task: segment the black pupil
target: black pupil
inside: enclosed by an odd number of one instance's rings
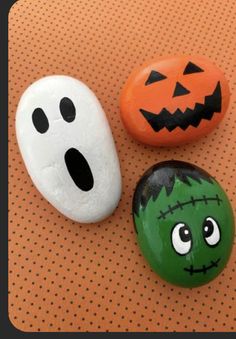
[[[214,228],[212,222],[210,220],[206,220],[203,225],[203,234],[205,238],[206,236],[206,238],[212,235],[212,234],[214,230]]]
[[[191,240],[191,233],[189,227],[185,225],[186,226],[181,227],[179,230],[179,234],[180,238],[183,242],[187,242]]]
[[[76,112],[75,107],[73,103],[68,97],[65,97],[61,99],[60,104],[60,111],[63,118],[66,122],[72,122],[75,118]]]

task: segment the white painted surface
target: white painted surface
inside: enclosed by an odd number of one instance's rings
[[[104,112],[98,100],[94,94],[85,84],[71,77],[57,75],[59,76],[49,76],[41,79],[29,86],[22,96],[19,103],[16,116],[16,128],[18,144],[28,172],[36,187],[47,200],[64,215],[73,220],[84,223],[97,222],[109,216],[117,206],[121,195],[121,178],[119,162],[110,128]],[[81,190],[75,183],[69,173],[65,161],[65,153],[71,148],[75,148],[83,155],[90,167],[94,181],[92,189],[88,191]],[[42,108],[49,122],[49,129],[44,133],[39,133],[33,124],[32,115],[36,108]],[[60,111],[60,102],[63,97],[69,98],[75,106],[76,114],[74,121],[68,122],[64,120]],[[78,169],[81,164],[77,163]]]

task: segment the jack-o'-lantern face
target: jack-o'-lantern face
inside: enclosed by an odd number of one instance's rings
[[[145,143],[153,145],[176,145],[191,141],[211,132],[222,119],[226,111],[229,101],[229,90],[227,82],[222,72],[207,60],[201,57],[174,57],[147,64],[132,73],[123,90],[121,97],[121,114],[123,122],[130,133],[135,138]]]

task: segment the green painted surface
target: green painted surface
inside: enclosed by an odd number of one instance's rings
[[[215,180],[212,184],[202,179],[200,184],[189,177],[190,187],[176,178],[173,190],[168,197],[166,193],[165,187],[163,187],[155,202],[151,197],[145,209],[140,208],[139,213],[134,215],[134,219],[138,234],[138,241],[144,255],[154,271],[164,279],[173,284],[185,287],[196,287],[207,283],[216,277],[224,268],[229,258],[233,244],[234,232],[234,224],[232,208],[226,194]],[[185,241],[182,240],[178,230],[184,225],[176,226],[176,232],[173,231],[174,226],[178,224],[183,224],[188,225],[182,228],[182,237]],[[189,252],[185,254],[180,254],[177,252]],[[209,232],[204,234],[204,229]],[[206,218],[211,221],[206,222]]]

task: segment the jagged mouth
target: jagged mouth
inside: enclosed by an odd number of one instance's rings
[[[211,261],[211,264],[208,266],[203,265],[202,268],[199,268],[195,269],[192,264],[189,268],[184,268],[184,272],[185,271],[189,272],[190,275],[192,275],[196,273],[201,273],[206,274],[208,270],[209,270],[214,267],[218,267],[218,264],[220,260],[220,258],[215,261]]]
[[[170,113],[166,108],[163,108],[159,114],[158,114],[142,109],[139,110],[155,132],[157,132],[164,128],[165,128],[170,132],[178,127],[185,131],[189,126],[198,127],[202,119],[211,120],[215,112],[216,113],[221,113],[221,103],[222,99],[220,82],[218,82],[214,91],[211,95],[205,97],[204,104],[196,103],[193,109],[188,108],[184,111],[177,109],[174,113]]]

